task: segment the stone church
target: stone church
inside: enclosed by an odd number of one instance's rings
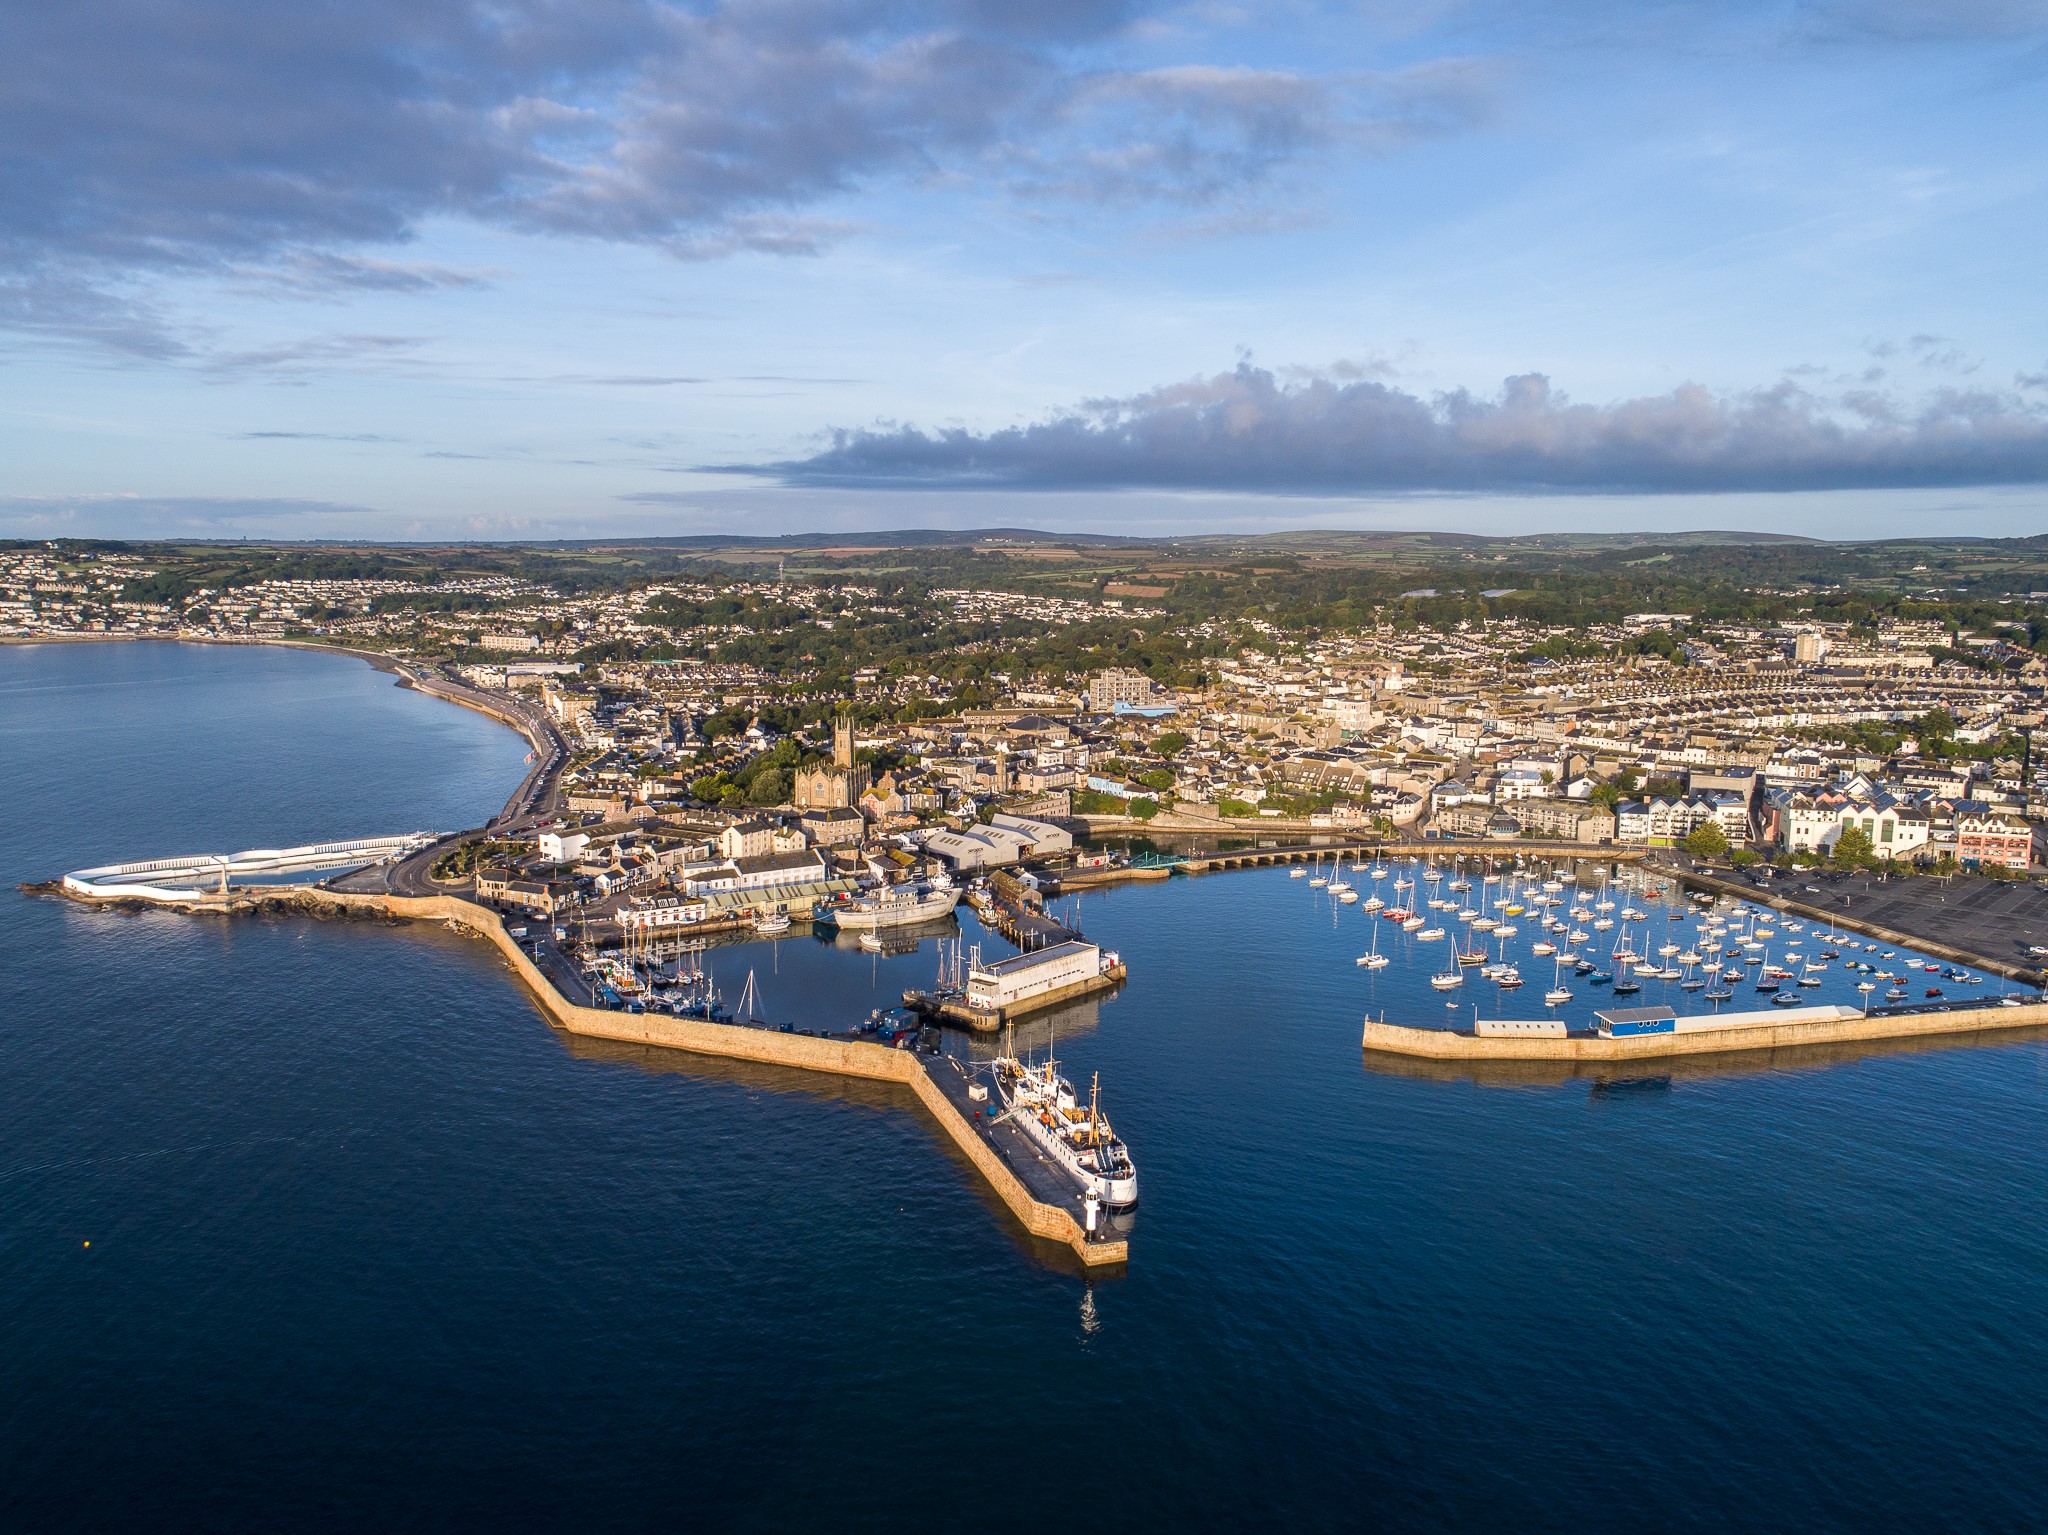
[[[832,762],[796,772],[793,804],[799,809],[858,809],[862,795],[871,780],[868,768],[855,763],[854,725],[849,718],[842,717],[834,723]]]

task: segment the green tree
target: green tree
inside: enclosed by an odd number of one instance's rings
[[[1846,824],[1833,845],[1832,856],[1835,862],[1845,868],[1858,868],[1868,864],[1873,854],[1873,845],[1869,836],[1860,827]]]
[[[1154,748],[1162,757],[1173,757],[1186,748],[1190,739],[1183,733],[1176,731],[1167,731],[1155,739]]]
[[[1718,822],[1707,821],[1694,828],[1686,839],[1685,846],[1688,853],[1695,858],[1705,860],[1718,858],[1726,855],[1729,849],[1729,840]]]
[[[755,775],[750,785],[747,796],[749,803],[756,806],[774,806],[784,804],[789,797],[792,782],[790,774],[782,768],[773,768]]]
[[[1149,820],[1158,814],[1161,807],[1158,801],[1150,797],[1138,797],[1129,803],[1129,814],[1141,820]]]
[[[1137,782],[1156,791],[1165,791],[1173,786],[1176,776],[1171,768],[1163,767],[1145,771],[1137,776]]]

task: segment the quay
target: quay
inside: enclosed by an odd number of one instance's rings
[[[2005,1004],[1991,998],[1985,1002],[1897,1008],[1867,1013],[1824,1007],[1801,1009],[1786,1015],[1747,1014],[1719,1027],[1711,1016],[1697,1021],[1705,1026],[1656,1033],[1622,1034],[1582,1030],[1524,1034],[1407,1026],[1368,1019],[1363,1026],[1362,1047],[1367,1052],[1451,1062],[1507,1061],[1608,1062],[1922,1038],[2028,1029],[2048,1024],[2048,1003]]]
[[[1012,1127],[1017,1145],[1006,1144],[992,1118],[976,1111],[957,1062],[854,1037],[786,1032],[762,1027],[599,1009],[570,1001],[511,936],[499,914],[459,896],[361,893],[303,884],[231,886],[225,892],[170,888],[152,882],[142,865],[118,865],[70,874],[46,888],[90,904],[146,903],[189,912],[240,913],[270,910],[436,922],[492,943],[552,1024],[573,1035],[906,1086],[1030,1236],[1066,1247],[1089,1270],[1121,1267],[1129,1261],[1125,1230],[1099,1220],[1092,1224],[1079,1193],[1042,1166]],[[223,860],[171,860],[185,876],[212,876]],[[109,877],[132,869],[135,878]]]
[[[1351,842],[1250,849],[1187,856],[1175,866],[1183,872],[1192,875],[1248,868],[1310,863],[1338,854],[1464,859],[1490,859],[1524,857],[1604,863],[1640,863],[1647,857],[1643,848],[1514,839],[1495,843],[1433,840],[1395,842]]]

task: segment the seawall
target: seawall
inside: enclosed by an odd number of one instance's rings
[[[223,900],[196,897],[179,908],[192,911],[331,910],[355,915],[442,923],[493,943],[553,1025],[576,1035],[875,1081],[901,1083],[910,1089],[952,1142],[964,1153],[1028,1234],[1067,1247],[1089,1268],[1120,1266],[1128,1262],[1128,1241],[1106,1236],[1091,1238],[1067,1209],[1037,1201],[934,1083],[921,1059],[912,1052],[862,1041],[830,1039],[653,1014],[631,1014],[579,1006],[563,997],[509,934],[497,913],[454,895],[415,897],[347,893],[301,886],[239,888]]]
[[[1361,1041],[1365,1050],[1442,1061],[1530,1061],[1607,1062],[1945,1036],[2036,1028],[2048,1023],[2048,1004],[2031,1003],[2014,1006],[1975,1006],[1894,1016],[1873,1015],[1752,1027],[1615,1038],[1588,1036],[1478,1036],[1442,1029],[1416,1028],[1367,1020]]]

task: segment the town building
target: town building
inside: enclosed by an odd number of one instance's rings
[[[1123,669],[1109,669],[1093,675],[1089,680],[1088,705],[1091,713],[1108,714],[1116,712],[1118,706],[1135,709],[1148,708],[1159,701],[1158,690],[1150,677],[1141,672]]]
[[[2012,816],[1982,808],[1966,810],[1959,806],[1956,818],[1956,859],[1967,867],[1993,866],[2023,871],[2030,867],[2033,855],[2034,832],[2026,823]]]
[[[799,809],[858,809],[870,782],[869,768],[856,762],[855,729],[850,717],[842,716],[835,721],[833,729],[833,753],[831,762],[798,771],[792,801]]]
[[[1102,952],[1094,945],[1074,940],[978,967],[968,973],[967,1006],[981,1011],[994,1011],[1096,978],[1102,974]]]

